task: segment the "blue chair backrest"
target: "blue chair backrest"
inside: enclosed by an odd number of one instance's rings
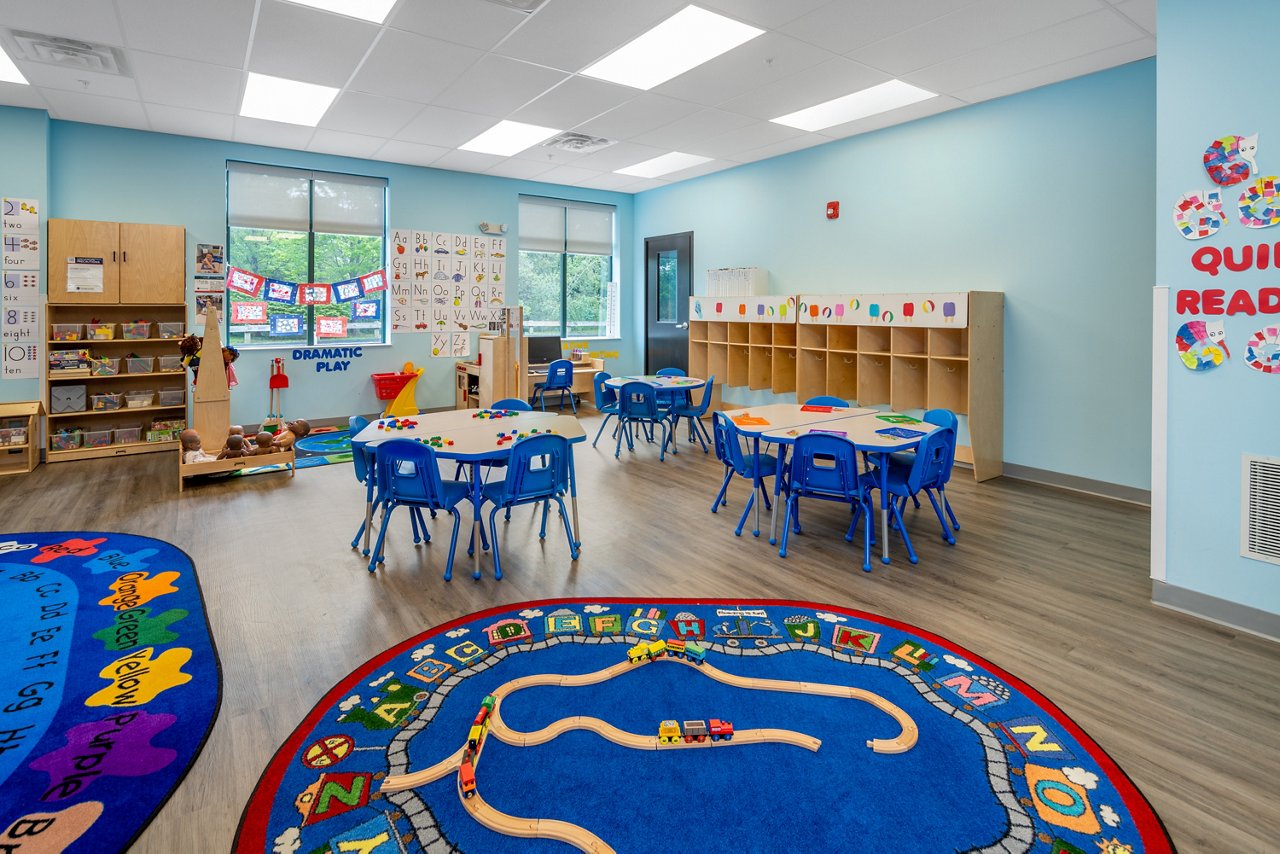
[[[954,459],[956,435],[954,430],[948,427],[943,427],[929,434],[922,439],[915,453],[915,458],[907,478],[907,485],[913,493],[925,487],[935,487],[946,482],[949,478]]]
[[[687,393],[672,389],[657,390],[657,400],[660,405],[670,407],[678,403],[687,401]],[[673,367],[659,369],[655,372],[655,376],[673,376],[682,377],[688,375],[684,369]]]
[[[702,397],[698,405],[692,409],[695,415],[700,417],[706,414],[712,399],[714,390],[715,376],[711,375],[707,381]]]
[[[421,503],[442,507],[444,490],[437,462],[435,449],[411,439],[391,439],[383,442],[376,447],[377,480],[384,499]]]
[[[856,498],[860,492],[856,449],[853,443],[843,437],[811,433],[800,436],[796,440],[793,454],[790,485],[804,494],[816,494],[850,500]]]
[[[748,476],[737,428],[728,416],[721,412],[715,412],[713,416],[713,434],[716,457],[741,475]]]
[[[572,387],[573,366],[571,361],[566,359],[558,359],[549,364],[545,389],[568,388]]]
[[[656,376],[678,376],[680,377],[687,376],[687,372],[682,369],[673,367],[659,369],[655,373]]]
[[[504,502],[550,497],[568,491],[568,465],[569,443],[566,437],[554,434],[547,434],[527,437],[519,440],[512,446],[507,465],[504,494]]]
[[[928,423],[941,427],[947,427],[953,430],[958,430],[958,419],[954,412],[948,409],[932,409],[925,412],[923,416],[923,420]]]
[[[618,403],[618,392],[604,383],[613,377],[606,371],[597,371],[593,378],[593,384],[595,403],[595,408],[600,411],[603,407]]]
[[[659,415],[655,388],[647,383],[638,381],[631,381],[623,384],[619,394],[619,413],[621,417],[637,419],[657,419]]]
[[[827,395],[813,397],[805,401],[804,405],[819,406],[827,406],[843,408],[849,408],[849,403],[838,397]]]
[[[508,398],[494,402],[490,408],[495,409],[519,411],[532,411],[532,406],[524,400],[516,398]]]
[[[367,442],[356,442],[355,437],[369,425],[368,419],[358,415],[349,416],[349,435],[351,439],[353,467],[358,480],[362,483],[366,481],[369,471],[365,454]]]

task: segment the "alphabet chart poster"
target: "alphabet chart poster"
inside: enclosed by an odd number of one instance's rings
[[[484,235],[471,235],[397,227],[391,231],[388,250],[387,281],[390,292],[391,329],[393,333],[432,333],[432,355],[447,357],[470,354],[471,340],[468,330],[477,329],[477,312],[484,310],[487,323],[493,307],[506,305],[506,238]]]
[[[3,280],[0,307],[0,377],[7,379],[38,379],[45,346],[40,285],[41,254],[40,239],[40,205],[39,200],[5,197],[0,200],[0,238],[3,244]]]

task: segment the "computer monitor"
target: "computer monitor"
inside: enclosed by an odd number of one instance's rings
[[[530,365],[545,365],[562,358],[561,341],[560,336],[531,336],[526,339],[528,348],[528,359]]]

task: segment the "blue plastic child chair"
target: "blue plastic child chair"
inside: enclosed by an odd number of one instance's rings
[[[918,559],[903,522],[901,506],[905,499],[918,493],[928,485],[937,483],[951,464],[954,456],[955,431],[949,428],[941,428],[921,438],[912,465],[908,468],[890,465],[886,477],[886,489],[890,497],[888,508],[891,514],[892,527],[901,533],[911,563],[917,563]],[[931,487],[927,492],[941,526],[943,539],[949,543],[955,543]],[[880,488],[880,471],[869,471],[862,475],[863,487],[867,492]]]
[[[552,500],[558,505],[572,559],[577,560],[581,551],[573,537],[563,496],[568,490],[570,445],[566,437],[555,434],[547,434],[527,437],[516,441],[511,448],[506,477],[503,481],[491,482],[482,487],[483,500],[494,503],[489,518],[495,579],[502,579],[496,521],[498,509],[508,510],[522,504],[544,502],[539,539],[545,539],[548,512]]]
[[[713,374],[707,381],[700,402],[696,405],[677,401],[670,411],[671,427],[671,442],[674,452],[676,448],[675,434],[681,418],[688,419],[689,443],[693,442],[695,438],[701,443],[704,450],[704,454],[708,452],[707,440],[712,440],[701,420],[707,412],[713,396],[714,390],[715,376]]]
[[[674,406],[678,404],[687,404],[691,403],[688,391],[668,389],[659,389],[656,396],[660,413],[669,415]],[[655,376],[680,377],[687,376],[686,370],[675,367],[661,368],[655,372]]]
[[[542,410],[545,411],[545,396],[548,391],[560,391],[560,396],[559,406],[562,411],[566,393],[576,416],[576,399],[572,392],[573,384],[573,365],[571,361],[566,359],[559,359],[549,363],[547,379],[535,386],[535,396]]]
[[[960,526],[945,494],[945,487],[950,479],[954,464],[956,438],[958,434],[958,419],[955,413],[947,409],[930,409],[923,414],[923,421],[937,426],[951,429],[953,433],[950,461],[941,476],[941,480],[923,487],[926,491],[931,490],[935,491],[950,521],[952,531],[960,531]],[[908,468],[914,463],[914,452],[898,452],[890,455],[890,466]],[[917,510],[921,505],[917,494],[911,497]],[[905,497],[900,502],[902,511],[905,511]],[[954,537],[947,537],[949,543],[954,543]]]
[[[827,395],[821,395],[810,398],[804,402],[804,405],[811,406],[827,406],[839,408],[849,408],[849,403],[838,397]]]
[[[777,457],[771,454],[743,454],[741,440],[735,424],[723,412],[714,412],[713,417],[713,428],[714,444],[717,458],[725,465],[726,473],[720,489],[713,502],[712,513],[716,512],[719,506],[727,502],[725,497],[730,481],[735,474],[750,481],[753,488],[736,528],[735,535],[740,536],[755,499],[754,483],[758,472],[761,478],[775,477],[777,469]],[[766,510],[771,507],[766,489],[764,493],[764,502]],[[782,490],[786,489],[785,472]],[[754,529],[753,534],[758,537],[759,531]]]
[[[662,443],[660,447],[660,461],[665,461],[665,449],[668,439],[668,426],[666,417],[658,408],[655,387],[645,382],[631,381],[623,384],[619,394],[619,430],[615,451],[615,458],[619,457],[623,437],[625,436],[629,451],[634,451],[634,431],[637,426],[651,433],[654,427],[661,427]]]
[[[378,500],[383,513],[380,531],[369,565],[370,573],[386,561],[383,548],[390,519],[396,506],[407,506],[411,511],[411,519],[423,509],[450,511],[454,518],[450,547],[444,575],[447,582],[451,577],[461,518],[456,505],[470,494],[468,484],[456,481],[443,481],[440,476],[435,449],[411,439],[391,439],[377,445],[376,460],[378,487]]]
[[[846,541],[852,541],[859,518],[864,518],[864,571],[871,571],[872,513],[866,489],[859,476],[857,451],[853,443],[844,437],[811,433],[798,437],[795,442],[788,479],[789,488],[779,555],[785,559],[791,529],[800,534],[799,517],[799,498],[806,497],[848,504],[853,508],[853,517],[845,536]]]
[[[618,415],[619,409],[618,392],[604,383],[613,377],[606,371],[598,371],[593,378],[594,403],[596,410],[605,415],[592,445],[594,449],[603,431],[604,427],[612,417]]]

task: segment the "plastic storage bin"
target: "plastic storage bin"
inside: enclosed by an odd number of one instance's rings
[[[83,433],[83,447],[91,448],[104,447],[111,444],[112,438],[113,430],[108,428],[99,430],[87,431]]]
[[[98,393],[90,396],[91,406],[92,410],[97,411],[114,410],[119,409],[123,405],[124,395],[117,393]]]
[[[181,387],[170,389],[161,389],[159,392],[159,406],[180,406],[185,404],[185,390]]]
[[[184,332],[185,324],[181,322],[161,322],[157,324],[158,326],[158,336],[163,339],[174,339],[184,337]]]
[[[83,324],[52,324],[52,339],[55,341],[76,341],[81,340],[83,333]]]
[[[133,340],[146,339],[151,337],[151,329],[153,325],[151,321],[134,321],[120,323],[122,338]]]
[[[126,369],[129,374],[149,373],[153,372],[155,358],[150,356],[144,357],[126,357]]]
[[[87,325],[88,332],[87,338],[93,340],[113,340],[116,336],[115,324],[111,323],[91,323]]]
[[[114,376],[119,374],[120,360],[116,358],[111,358],[104,357],[100,358],[92,358],[89,363],[89,371],[91,376],[99,377],[104,376]]]
[[[50,413],[55,414],[84,411],[86,409],[87,389],[86,385],[66,385],[64,386],[51,386],[50,393]]]
[[[78,430],[63,430],[50,436],[50,446],[52,450],[68,450],[80,448],[83,436],[82,431]]]
[[[139,408],[153,406],[155,398],[155,392],[152,390],[136,390],[125,393],[125,399],[127,408]]]
[[[140,442],[141,438],[141,427],[130,427],[128,428],[116,428],[114,431],[114,442],[117,444],[131,444]]]
[[[179,372],[184,370],[184,366],[180,355],[164,355],[157,358],[158,364],[157,370],[161,372]]]

